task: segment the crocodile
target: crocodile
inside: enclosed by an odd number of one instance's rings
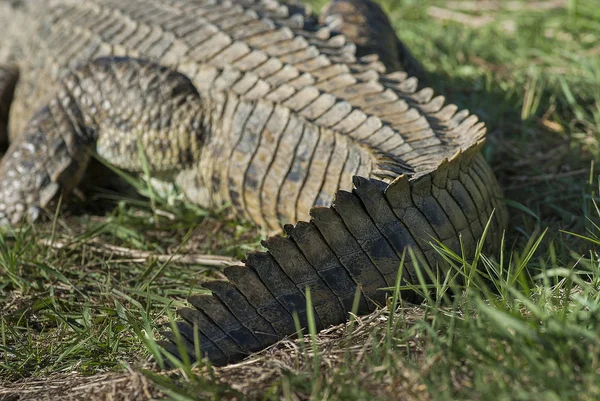
[[[397,37],[384,11],[371,0],[332,0],[319,17],[303,4],[263,0],[42,0],[21,11],[32,28],[22,32],[18,46],[25,57],[15,66],[0,68],[0,134],[10,137],[10,146],[0,162],[0,221],[14,225],[39,219],[45,209],[86,181],[95,157],[118,168],[140,174],[148,167],[156,185],[176,186],[190,202],[212,209],[228,204],[239,217],[279,233],[262,242],[267,251],[249,253],[241,266],[229,266],[223,271],[228,280],[214,280],[202,285],[212,293],[189,297],[189,307],[179,309],[176,333],[166,331],[161,345],[174,355],[195,358],[197,339],[203,355],[217,365],[233,362],[271,345],[312,321],[318,330],[344,322],[351,310],[363,315],[384,304],[397,281],[408,289],[400,294],[410,302],[420,298],[409,286],[444,276],[449,265],[430,244],[437,242],[468,258],[484,236],[487,243],[497,243],[508,218],[498,183],[480,151],[485,139],[485,126],[477,117],[435,95],[431,88],[420,88],[416,75],[423,70]],[[420,275],[416,265],[429,274]]]

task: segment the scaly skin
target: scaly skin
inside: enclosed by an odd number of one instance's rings
[[[144,151],[153,174],[167,183],[176,183],[191,202],[214,208],[230,202],[239,215],[272,230],[284,226],[287,237],[272,237],[264,243],[269,252],[250,254],[244,266],[224,270],[229,280],[207,283],[214,295],[191,297],[192,308],[181,309],[179,328],[193,357],[193,325],[199,328],[203,352],[218,365],[236,360],[296,331],[291,314],[298,313],[302,325],[306,325],[305,287],[311,289],[318,328],[343,322],[358,290],[361,314],[385,302],[386,293],[379,288],[393,286],[402,255],[410,247],[421,265],[438,272],[445,266],[428,243],[438,239],[457,253],[471,255],[494,209],[488,239],[496,240],[507,218],[493,174],[479,153],[486,127],[466,111],[461,112],[428,89],[417,90],[417,80],[395,69],[418,70],[418,65],[396,37],[385,14],[373,2],[353,0],[334,1],[325,11],[322,25],[300,5],[287,7],[270,0],[201,1],[181,0],[97,0],[93,1],[47,0],[36,7],[40,29],[30,42],[32,58],[24,64],[11,115],[11,134],[19,133],[0,164],[0,217],[16,225],[25,217],[34,220],[60,193],[67,194],[83,180],[93,151],[119,168],[140,173],[139,144]],[[416,283],[411,256],[407,256],[402,282]],[[176,354],[179,350],[167,342],[164,346]],[[357,44],[332,31],[339,29]]]

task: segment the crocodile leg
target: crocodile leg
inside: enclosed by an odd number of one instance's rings
[[[386,14],[379,5],[371,0],[332,0],[323,8],[320,18],[322,23],[343,34],[353,43],[357,45],[357,56],[363,56],[376,53],[388,71],[406,71],[408,75],[422,78],[424,74],[422,66],[412,55],[408,49],[398,38]]]
[[[18,69],[14,67],[4,66],[0,65],[0,154],[5,151],[8,144],[8,123],[10,106],[12,102],[14,92],[19,74]]]
[[[134,172],[142,171],[141,158],[137,157],[141,145],[152,173],[168,174],[191,163],[193,155],[197,154],[202,132],[200,118],[202,106],[198,92],[187,78],[166,68],[147,62],[124,58],[105,58],[96,60],[68,74],[60,80],[55,96],[31,119],[22,135],[18,136],[0,163],[0,220],[7,220],[16,225],[25,217],[34,221],[42,209],[60,194],[67,194],[78,185],[84,176],[93,151],[115,166]]]

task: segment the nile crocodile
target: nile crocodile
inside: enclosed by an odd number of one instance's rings
[[[190,297],[191,308],[180,308],[178,327],[190,355],[194,357],[194,337],[199,339],[203,353],[216,364],[227,363],[259,350],[296,331],[293,314],[307,327],[306,287],[310,288],[317,329],[344,322],[355,301],[361,314],[386,303],[386,288],[394,286],[402,259],[402,284],[418,283],[413,261],[441,276],[446,265],[430,244],[437,240],[458,254],[472,255],[487,226],[487,240],[497,241],[507,217],[495,176],[479,152],[485,138],[485,124],[426,88],[418,89],[418,80],[405,72],[420,73],[419,65],[397,38],[384,12],[369,0],[333,0],[319,19],[301,4],[284,5],[274,0],[42,0],[21,11],[34,28],[23,31],[19,50],[26,55],[19,63],[20,76],[10,113],[10,147],[0,163],[0,219],[11,224],[37,219],[41,211],[84,181],[93,154],[122,169],[141,174],[140,148],[156,181],[179,187],[189,201],[212,209],[229,203],[239,216],[264,227],[286,231],[263,242],[267,251],[248,254],[245,265],[225,268],[227,280],[210,281],[205,285],[213,294]],[[0,69],[0,131],[5,128],[17,73],[14,68]],[[178,354],[174,335],[166,333],[165,349]],[[407,299],[416,299],[413,291],[402,292]]]

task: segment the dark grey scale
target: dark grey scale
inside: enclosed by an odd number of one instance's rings
[[[238,289],[229,282],[220,280],[205,282],[202,286],[208,289],[226,306],[242,325],[248,329],[261,344],[262,349],[277,341],[278,337],[271,324],[263,317],[254,308],[239,291]]]
[[[389,287],[393,287],[395,283],[398,270],[400,259],[387,240],[379,231],[357,197],[350,192],[342,191],[337,191],[333,207],[338,213],[349,231],[364,252],[380,272]],[[413,280],[409,273],[405,273],[403,280],[410,282]]]
[[[431,267],[436,265],[436,257],[432,250],[428,251],[431,248],[428,243],[433,242],[440,237],[434,227],[419,208],[415,204],[411,192],[411,184],[406,176],[399,178],[388,187],[385,191],[385,197],[391,209],[397,217],[406,227],[417,242],[424,253]],[[447,235],[445,231],[441,231]]]
[[[192,361],[196,359],[196,350],[194,334],[195,331],[192,325],[184,321],[179,321],[175,323],[181,336],[181,341]],[[217,361],[222,360],[225,364],[226,357],[221,350],[220,350],[205,336],[201,333],[198,332],[197,336],[199,343],[200,353],[212,361]],[[170,331],[161,331],[160,334],[169,340],[171,345],[172,345],[177,349],[178,340],[174,332]]]
[[[476,241],[483,230],[483,228],[480,223],[480,216],[486,212],[479,209],[475,201],[476,196],[480,196],[478,189],[473,184],[470,190],[474,190],[478,193],[473,193],[464,186],[460,179],[461,172],[459,166],[456,168],[449,169],[448,180],[446,187],[448,192],[457,203],[463,212],[471,228],[474,240]]]
[[[254,270],[253,266],[264,263],[272,263],[269,256],[264,253],[253,253],[248,255],[246,262],[246,266],[242,267],[235,266],[226,268],[224,272],[226,276],[246,298],[256,311],[270,323],[277,334],[278,339],[283,338],[293,332],[291,328],[294,328],[294,321],[290,312],[284,308],[260,279]]]
[[[216,324],[220,327],[223,332],[237,344],[244,353],[249,354],[262,349],[261,344],[251,331],[243,325],[219,299],[210,295],[193,295],[188,298],[188,302],[192,304],[197,309],[203,312]]]
[[[300,220],[308,220],[310,208],[314,205],[325,180],[325,176],[331,159],[335,141],[335,133],[330,131],[328,132],[315,125],[311,124],[306,127],[307,130],[316,130],[318,138],[318,142],[312,158],[307,168],[307,173],[295,206],[296,214]]]
[[[260,135],[260,142],[247,166],[244,175],[244,202],[246,206],[246,211],[251,219],[258,224],[262,226],[267,226],[267,221],[263,215],[262,200],[261,202],[263,184],[269,168],[275,157],[277,151],[277,147],[283,133],[289,121],[290,115],[289,109],[276,105]]]
[[[270,253],[257,253],[253,255],[252,259],[248,258],[246,264],[253,269],[280,304],[287,310],[290,315],[297,313],[301,327],[308,327],[306,304],[306,299],[303,293],[299,291],[295,285],[282,269]],[[316,312],[315,317],[317,327],[323,327]],[[288,334],[295,333],[294,326],[291,326]]]
[[[271,228],[280,227],[280,222],[278,221],[279,193],[286,176],[289,171],[297,148],[303,136],[305,121],[291,113],[287,127],[286,128],[279,141],[273,161],[270,165],[265,177],[261,191],[261,203],[264,209],[263,215]]]
[[[452,224],[446,213],[439,204],[432,194],[431,185],[431,178],[428,176],[424,176],[412,182],[411,193],[413,202],[437,233],[437,238],[444,242],[451,249],[456,252],[460,252],[460,243],[458,239],[457,231]]]
[[[267,239],[263,244],[269,251],[286,274],[294,283],[300,292],[304,293],[310,288],[312,303],[323,328],[343,322],[346,316],[346,313],[339,300],[306,259],[300,250],[291,239],[278,236]]]
[[[352,278],[348,272],[342,265],[333,251],[331,250],[318,230],[313,224],[300,221],[293,226],[289,225],[283,226],[286,232],[302,252],[307,261],[312,265],[319,275],[337,297],[341,303],[342,307],[344,311],[351,311],[353,307],[356,295],[359,297],[357,313],[364,314],[369,312],[368,304],[362,292],[357,290],[357,284]]]
[[[184,355],[185,354],[191,359],[196,357],[188,351],[186,346],[185,352],[183,355],[178,349],[172,342],[159,340],[155,343],[162,348],[167,352],[172,355],[179,360],[184,360]],[[170,332],[162,332],[158,333],[169,340],[169,337],[173,337],[173,334]],[[223,361],[222,363],[227,363]],[[167,364],[168,366],[168,361]]]
[[[217,325],[200,310],[189,308],[180,308],[177,312],[180,317],[186,321],[193,327],[198,327],[201,333],[205,336],[226,356],[231,360],[245,356],[245,352],[228,336],[223,332],[221,328]]]
[[[230,157],[228,166],[229,170],[228,174],[230,199],[241,214],[244,214],[246,209],[244,198],[246,172],[248,169],[253,156],[257,150],[264,129],[274,110],[274,105],[269,102],[258,101],[247,118],[238,142],[233,144],[233,151]]]
[[[413,285],[418,283],[412,272],[413,266],[411,262],[411,257],[408,251],[407,247],[411,247],[420,265],[422,260],[426,261],[431,266],[435,266],[436,260],[427,258],[422,248],[425,244],[416,240],[406,222],[398,218],[390,207],[384,195],[387,185],[380,181],[367,179],[357,175],[353,180],[354,186],[354,193],[360,198],[365,209],[382,235],[386,238],[400,260],[405,252],[405,265],[404,270]],[[434,235],[433,230],[429,227],[429,234]]]
[[[308,178],[309,167],[314,155],[316,146],[319,140],[319,135],[320,131],[313,125],[305,122],[302,137],[294,153],[292,162],[278,193],[278,206],[277,210],[278,216],[282,221],[289,222],[297,220],[296,211],[296,207],[300,194],[302,188]]]
[[[334,135],[335,142],[333,148],[327,168],[325,177],[315,204],[319,206],[328,206],[332,203],[334,194],[339,187],[340,179],[344,166],[349,154],[349,142],[346,137],[339,135]]]
[[[472,175],[475,174],[472,170],[477,167],[473,167],[474,161],[466,171],[460,170],[458,177],[459,181],[472,200],[478,213],[479,224],[482,231],[487,223],[487,217],[491,213],[490,205],[488,201],[490,195],[489,194],[486,187],[480,188],[476,182]]]
[[[491,170],[485,161],[482,156],[476,156],[469,174],[480,190],[482,194],[488,194],[487,200],[488,206],[488,218],[491,214],[492,208],[495,208],[495,215],[494,220],[495,222],[499,221],[503,222],[508,221],[508,217],[506,209],[498,198],[502,197],[500,193],[494,190],[498,186],[486,184],[487,183],[496,181],[487,181],[496,179],[492,175]],[[498,237],[495,242],[497,242],[502,234],[498,231]],[[499,227],[500,231],[505,227]]]
[[[432,193],[449,216],[457,231],[463,235],[464,242],[474,245],[477,239],[477,231],[471,230],[471,222],[478,220],[478,212],[469,195],[464,189],[458,179],[458,172],[462,163],[458,162],[444,163],[438,169],[431,174],[432,178]],[[473,249],[466,248],[465,251],[470,258]]]
[[[444,211],[453,225],[455,231],[459,237],[462,237],[462,242],[464,245],[464,257],[469,258],[473,255],[475,240],[476,242],[475,236],[471,229],[470,223],[460,205],[452,196],[450,192],[445,189],[439,189],[433,185],[431,192],[433,197]]]
[[[375,309],[375,304],[381,305],[385,305],[385,293],[378,290],[388,286],[384,278],[377,268],[362,250],[359,245],[346,227],[341,217],[333,209],[322,207],[316,207],[311,210],[312,221],[318,229],[330,248],[336,255],[338,259],[356,283],[360,283],[362,291],[369,303],[368,307],[371,311]]]

